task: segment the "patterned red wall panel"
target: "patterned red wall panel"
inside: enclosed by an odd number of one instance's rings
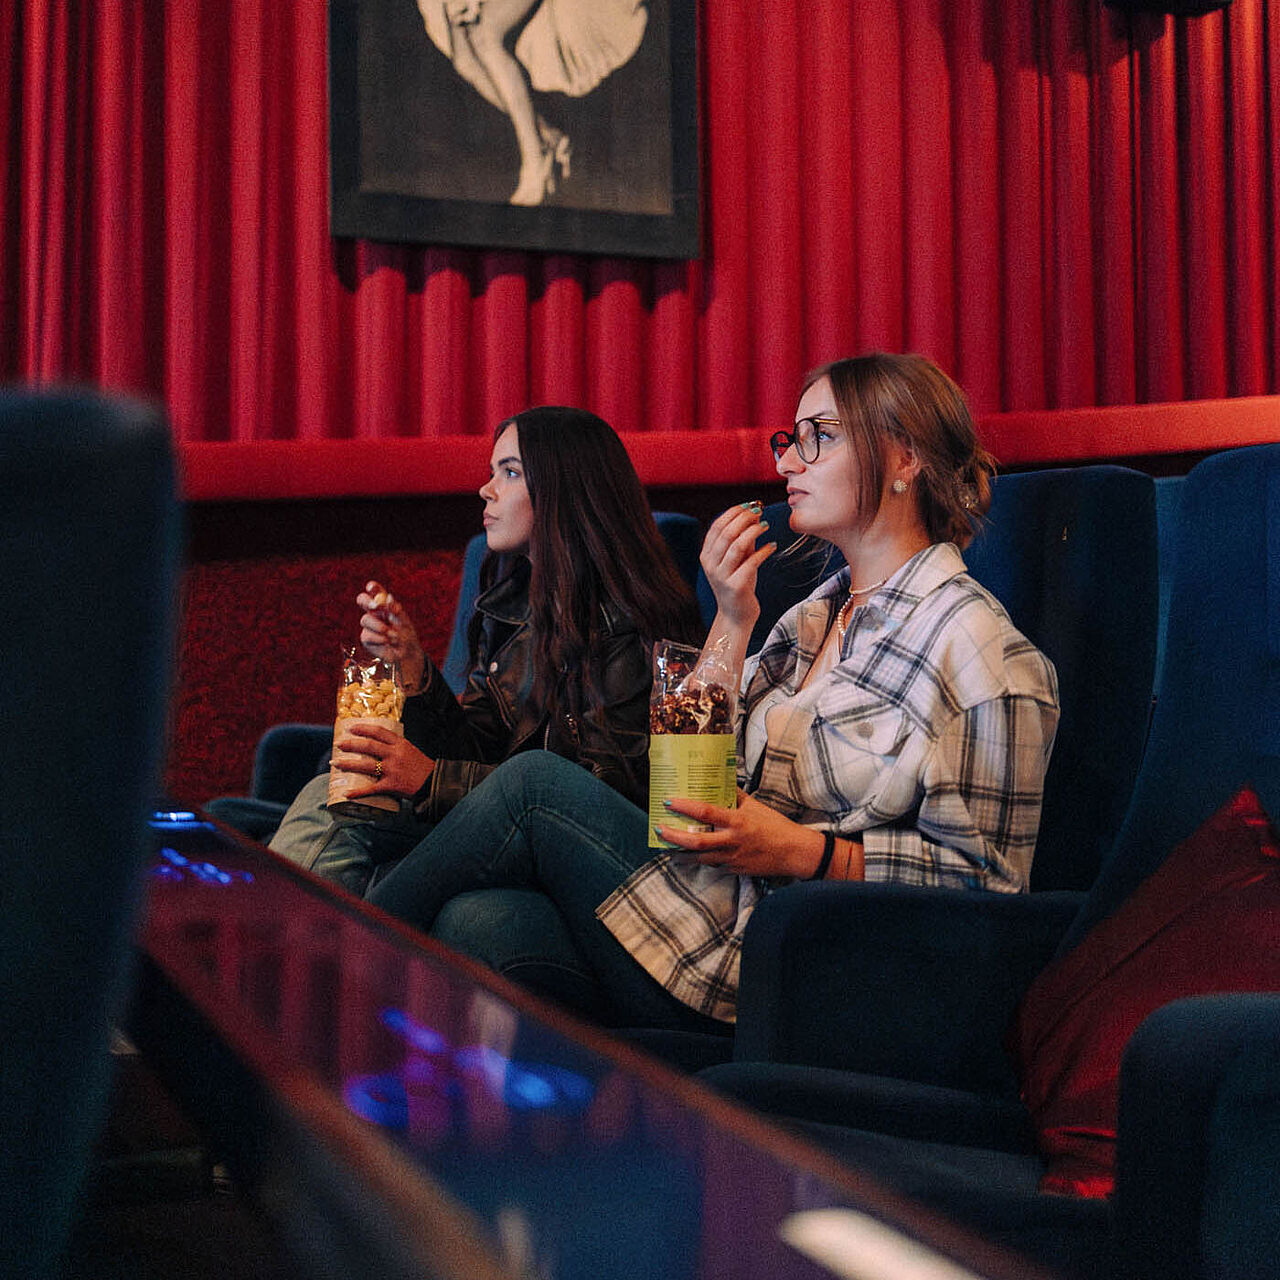
[[[175,800],[197,804],[220,794],[247,794],[254,745],[265,729],[282,721],[322,722],[331,719],[344,647],[357,642],[358,613],[353,598],[368,579],[377,577],[407,602],[427,652],[439,662],[447,649],[461,574],[462,551],[448,548],[422,551],[365,552],[353,554],[268,556],[192,564],[185,575],[177,692],[174,698],[166,784]]]

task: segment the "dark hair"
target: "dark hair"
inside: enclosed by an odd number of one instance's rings
[[[952,541],[962,549],[969,543],[990,503],[990,482],[996,462],[981,444],[963,392],[939,367],[921,355],[874,353],[833,361],[812,371],[805,379],[800,394],[825,377],[830,383],[836,408],[853,448],[858,480],[857,509],[864,526],[875,517],[883,492],[886,443],[895,441],[912,452],[921,466],[915,487],[922,521],[932,542]]]
[[[533,514],[530,541],[530,623],[533,640],[533,703],[539,709],[581,714],[589,694],[599,696],[606,604],[630,619],[647,643],[666,638],[697,645],[705,636],[693,594],[656,525],[647,498],[624,446],[612,426],[591,412],[569,407],[540,405],[499,423],[493,439],[514,423]],[[496,557],[487,557],[482,581],[493,580]],[[473,652],[478,629],[472,628]]]

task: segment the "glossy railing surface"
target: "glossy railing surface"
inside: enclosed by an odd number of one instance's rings
[[[198,815],[159,812],[153,820],[155,843],[131,1032],[295,1252],[317,1275],[575,1278],[601,1280],[848,1276],[946,1280],[1029,1275],[1028,1268],[933,1218],[815,1150],[598,1030],[584,1026]]]

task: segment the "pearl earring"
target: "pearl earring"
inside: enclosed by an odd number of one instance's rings
[[[898,478],[893,481],[891,488],[893,492],[897,494],[905,493],[908,487],[907,483],[903,478]]]

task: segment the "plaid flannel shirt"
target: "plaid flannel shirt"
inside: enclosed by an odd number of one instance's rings
[[[862,840],[866,880],[1013,892],[1026,891],[1040,814],[1044,776],[1057,726],[1057,685],[1054,667],[1012,624],[1000,603],[966,573],[959,551],[950,543],[933,545],[912,558],[852,616],[838,665],[801,688],[849,588],[848,568],[829,579],[778,622],[758,656],[748,660],[739,707],[738,750],[740,782],[756,777],[754,796],[801,824]],[[734,1020],[742,930],[756,902],[777,883],[695,864],[680,855],[660,854],[636,872],[596,910],[598,917],[640,964],[680,1000],[715,1019]]]

